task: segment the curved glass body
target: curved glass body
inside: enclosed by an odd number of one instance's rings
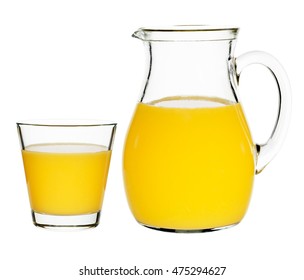
[[[131,210],[139,223],[152,228],[170,231],[208,231],[226,227],[239,223],[245,214],[250,200],[254,177],[257,167],[258,154],[261,146],[254,144],[240,103],[237,96],[237,83],[239,77],[236,60],[233,55],[238,29],[200,26],[179,26],[172,28],[142,28],[135,32],[133,36],[144,41],[148,59],[147,68],[147,77],[141,98],[137,105],[125,142],[123,167],[126,192]]]

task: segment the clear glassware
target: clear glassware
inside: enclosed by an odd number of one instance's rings
[[[73,121],[61,120],[17,122],[18,133],[20,141],[26,180],[34,225],[44,228],[60,229],[70,230],[96,227],[99,223],[100,214],[106,185],[116,127],[116,123],[81,120]]]
[[[254,175],[262,171],[278,151],[282,144],[287,130],[291,108],[291,94],[287,75],[278,61],[272,55],[259,51],[249,52],[235,58],[234,52],[238,31],[237,27],[189,26],[176,26],[157,28],[141,28],[132,35],[144,42],[147,56],[147,76],[141,97],[135,110],[125,142],[123,168],[125,187],[129,205],[136,219],[140,224],[156,229],[181,232],[210,231],[238,224],[244,216],[248,206],[252,190]],[[252,64],[262,64],[270,70],[278,87],[279,105],[275,126],[268,141],[262,144],[254,143],[239,100],[238,85],[242,70]]]

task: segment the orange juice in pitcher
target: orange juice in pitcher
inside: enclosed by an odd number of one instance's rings
[[[240,104],[231,104],[223,100],[211,100],[195,98],[170,98],[147,104],[139,103],[136,110],[126,143],[124,165],[127,194],[134,214],[143,225],[156,225],[161,228],[171,228],[178,229],[189,228],[193,229],[210,228],[217,228],[222,224],[231,225],[236,223],[242,218],[247,207],[252,188],[253,178],[255,171],[255,150]],[[166,107],[172,104],[177,104],[181,105],[192,102],[194,107]],[[209,107],[195,107],[205,102]],[[237,204],[234,197],[237,191],[238,199]]]

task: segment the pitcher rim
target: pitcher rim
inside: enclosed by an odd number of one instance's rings
[[[238,27],[234,26],[227,26],[205,25],[174,25],[170,26],[142,27],[135,31],[132,36],[139,39],[143,41],[162,41],[166,42],[174,41],[178,42],[185,41],[210,41],[227,40],[231,40],[236,39],[239,29]]]

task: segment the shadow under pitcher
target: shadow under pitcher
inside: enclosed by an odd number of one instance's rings
[[[140,224],[154,229],[177,232],[200,232],[217,230],[238,224],[245,215],[251,195],[255,174],[261,172],[279,150],[284,139],[289,121],[291,108],[291,94],[288,79],[281,65],[273,56],[261,51],[248,52],[236,58],[233,53],[239,28],[231,27],[191,26],[175,26],[167,28],[140,28],[132,36],[143,41],[148,59],[146,80],[142,95],[137,105],[126,137],[123,158],[123,172],[126,193],[130,208],[135,218]],[[238,85],[242,70],[250,64],[261,64],[270,70],[278,87],[279,103],[276,124],[270,137],[265,144],[254,144],[238,96]]]

